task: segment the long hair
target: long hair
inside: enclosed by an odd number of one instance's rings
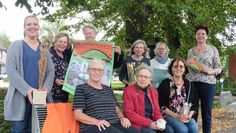
[[[23,26],[25,27],[27,19],[33,17],[31,18],[35,18],[39,24],[39,20],[36,15],[28,15],[30,16],[26,16],[24,20],[24,25]],[[25,30],[23,34],[25,38],[26,35]]]

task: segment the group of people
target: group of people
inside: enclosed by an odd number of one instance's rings
[[[127,58],[123,60],[124,56],[123,52],[119,46],[114,46],[115,55],[114,62],[114,68],[120,67],[119,80],[125,84],[123,96],[124,102],[124,111],[120,109],[111,88],[102,84],[101,80],[104,73],[104,61],[97,59],[93,59],[89,62],[87,72],[89,76],[88,82],[77,86],[74,97],[73,109],[76,120],[80,121],[80,133],[134,133],[138,132],[145,133],[165,132],[170,133],[197,133],[198,129],[197,118],[198,118],[199,100],[201,101],[201,112],[203,124],[203,133],[210,133],[212,120],[211,114],[215,91],[216,77],[221,71],[221,66],[218,51],[214,46],[207,44],[209,31],[207,26],[200,26],[196,27],[195,33],[196,45],[188,51],[187,61],[178,57],[171,59],[168,57],[169,50],[168,46],[162,42],[157,43],[154,52],[156,56],[150,60],[147,46],[145,40],[138,40],[133,43]],[[35,15],[25,17],[24,24],[24,39],[13,42],[8,50],[7,61],[7,71],[10,82],[9,88],[4,101],[4,112],[5,120],[11,121],[12,127],[12,133],[31,133],[31,123],[32,91],[39,91],[39,67],[38,63],[40,59],[41,48],[41,43],[39,40],[39,21]],[[53,102],[68,102],[68,93],[62,90],[63,85],[73,46],[71,46],[68,34],[64,33],[60,33],[55,36],[52,47],[49,50],[47,57],[47,67],[42,89],[52,96]],[[92,25],[86,25],[83,29],[85,40],[95,40],[97,35],[96,28]],[[187,67],[194,61],[201,65],[201,69],[196,71]]]

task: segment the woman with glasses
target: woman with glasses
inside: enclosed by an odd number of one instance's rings
[[[132,128],[130,121],[124,116],[122,112],[119,108],[116,101],[114,94],[111,88],[107,86],[104,86],[101,82],[102,77],[104,73],[104,63],[102,60],[92,59],[89,64],[87,72],[89,76],[88,82],[77,86],[74,97],[74,107],[73,105],[75,119],[80,122],[80,132],[83,133],[135,133],[137,132],[133,126]]]
[[[156,89],[155,89],[150,85],[152,77],[151,76],[151,71],[150,67],[146,66],[141,66],[137,68],[136,83],[125,88],[124,93],[124,111],[125,115],[131,122],[134,127],[142,133],[153,133],[160,132],[165,130],[165,125],[166,123],[161,114],[158,101],[158,93]],[[162,127],[159,125],[157,125],[157,120],[161,121],[164,127]]]
[[[169,73],[168,72],[168,67],[171,61],[171,60],[168,56],[169,50],[168,46],[163,42],[158,42],[155,47],[154,52],[156,56],[151,60],[150,59],[151,68],[153,73],[152,84],[154,88],[157,88],[163,79],[170,77]]]
[[[149,66],[150,66],[150,61],[148,57],[148,48],[145,41],[141,40],[136,40],[132,45],[130,51],[131,51],[131,55],[127,57],[125,61],[123,63],[121,67],[119,77],[120,81],[124,83],[127,87],[135,82],[136,73],[135,73],[137,68],[141,65],[145,64]]]
[[[196,94],[194,87],[192,83],[185,79],[185,75],[188,73],[188,69],[186,65],[184,60],[180,58],[176,58],[172,60],[168,69],[169,72],[172,76],[172,78],[167,78],[161,82],[160,86],[158,87],[159,101],[160,108],[165,120],[166,120],[169,126],[173,129],[175,133],[198,133],[198,126],[196,122],[192,117],[196,110],[196,101],[195,92]]]

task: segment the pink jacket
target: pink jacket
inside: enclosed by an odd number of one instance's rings
[[[137,88],[135,84],[132,85],[127,87],[124,91],[124,113],[126,117],[130,120],[132,124],[136,129],[140,130],[142,126],[149,127],[152,121],[155,121],[161,118],[163,118],[160,111],[158,99],[158,92],[153,87],[149,87],[148,90],[148,97],[152,105],[153,110],[152,119],[145,118],[145,103],[144,99],[145,97],[145,93],[141,90]]]

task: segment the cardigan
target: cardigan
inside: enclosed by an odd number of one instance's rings
[[[121,66],[119,77],[119,80],[123,82],[124,78],[125,79],[130,82],[133,82],[134,79],[131,79],[135,77],[136,73],[135,73],[137,68],[141,65],[145,64],[149,66],[150,66],[150,60],[148,58],[144,57],[143,58],[141,61],[137,61],[135,60],[130,56],[126,58],[126,59]],[[127,85],[126,86],[127,88]]]
[[[164,108],[169,108],[169,106],[170,102],[169,104],[170,88],[171,90],[170,85],[171,80],[170,78],[166,78],[166,79],[162,81],[157,90],[158,90],[159,98],[159,104],[161,109]],[[188,103],[192,103],[191,109],[190,110],[196,111],[197,109],[197,102],[196,98],[197,94],[195,89],[193,83],[192,83],[186,79],[184,79],[184,83],[183,85],[184,85],[186,89],[186,98],[188,99]]]
[[[160,111],[158,100],[158,94],[157,90],[150,86],[147,91],[148,94],[147,95],[151,103],[153,111],[152,112],[152,119],[145,118],[145,98],[144,100],[145,94],[146,93],[136,87],[134,83],[133,85],[127,87],[124,91],[124,113],[126,117],[130,120],[132,124],[136,129],[140,130],[142,126],[149,127],[150,127],[151,122],[163,118]]]
[[[23,40],[18,40],[14,42],[13,42],[9,48],[8,51],[6,63],[6,70],[10,81],[8,90],[6,95],[4,99],[4,116],[5,120],[15,121],[19,121],[24,120],[25,108],[26,102],[25,104],[25,99],[27,95],[27,92],[30,90],[31,86],[24,80],[23,63],[22,59],[23,55]],[[45,76],[45,78],[43,87],[46,87],[50,93],[50,91],[53,83],[54,75],[54,67],[51,59],[51,55],[49,53],[48,55],[48,64]]]

